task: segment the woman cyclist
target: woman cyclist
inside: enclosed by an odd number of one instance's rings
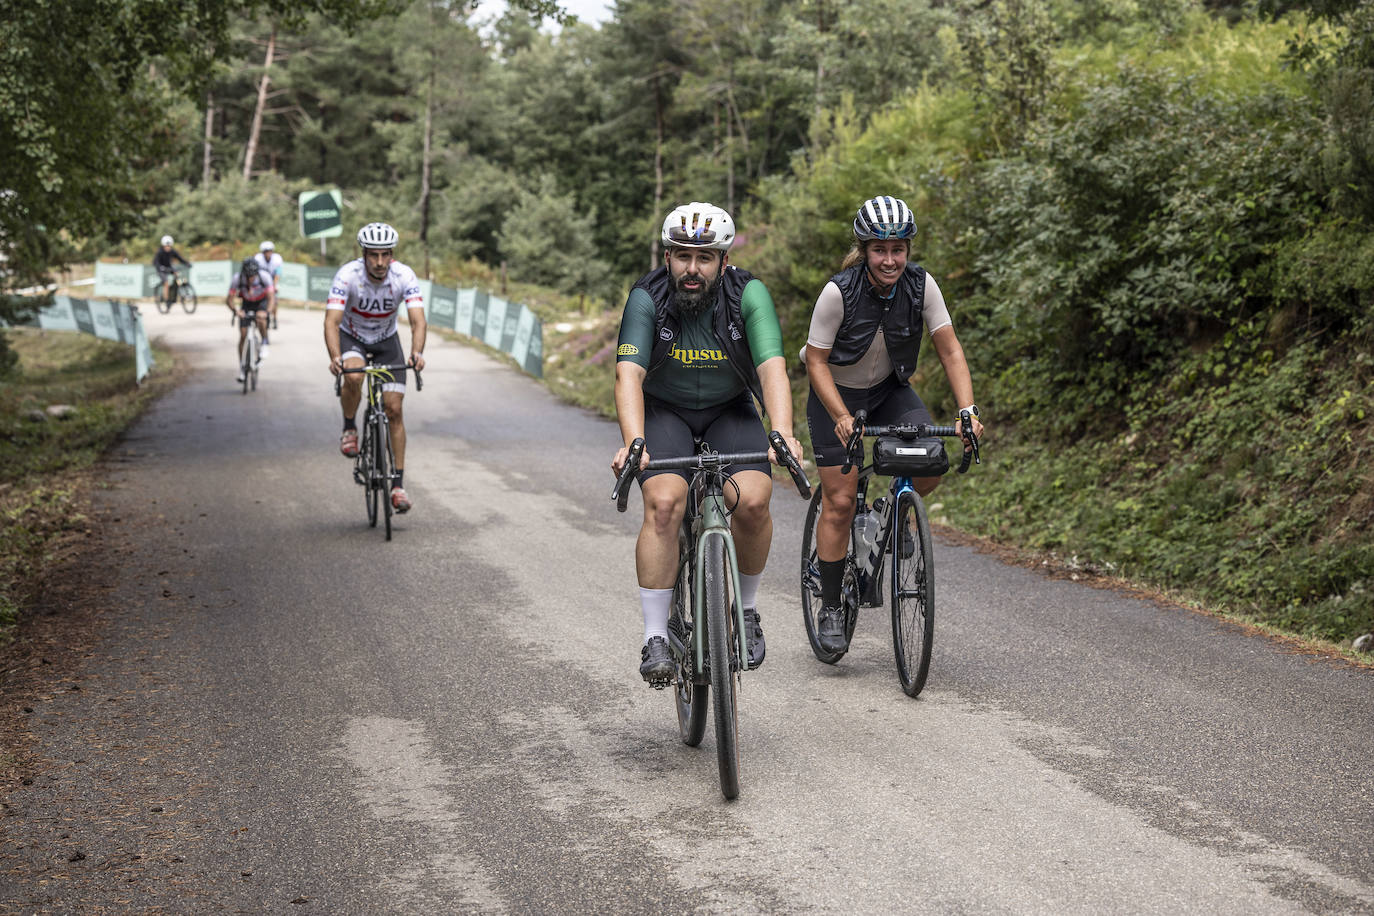
[[[975,435],[982,435],[969,369],[938,285],[922,267],[908,262],[911,240],[918,231],[908,206],[900,199],[882,195],[862,204],[853,222],[854,243],[838,271],[823,288],[817,300],[803,354],[810,381],[807,420],[822,487],[823,505],[816,536],[823,606],[818,616],[818,641],[827,652],[847,649],[840,603],[844,563],[856,502],[858,471],[842,472],[845,445],[855,428],[854,411],[866,408],[871,424],[932,423],[932,416],[910,385],[925,325],[959,406],[972,412]],[[914,488],[923,496],[936,489],[939,477],[913,479]]]

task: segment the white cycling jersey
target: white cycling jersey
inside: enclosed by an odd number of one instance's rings
[[[259,252],[253,256],[274,278],[279,278],[282,272],[283,260],[282,256],[274,252]]]
[[[417,277],[412,269],[397,261],[391,262],[386,279],[375,284],[368,275],[362,257],[341,266],[333,279],[326,305],[326,310],[341,310],[345,312],[341,329],[365,344],[377,343],[397,333],[399,308],[403,304],[408,308],[422,307],[423,301]]]

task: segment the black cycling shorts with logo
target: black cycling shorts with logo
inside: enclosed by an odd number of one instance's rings
[[[645,394],[645,444],[651,461],[656,457],[669,458],[693,454],[694,436],[699,436],[716,452],[729,453],[767,451],[769,447],[766,434],[751,395],[746,392],[736,399],[713,407],[698,409],[681,408]],[[748,469],[770,474],[770,462],[733,465],[727,469],[728,476]],[[690,469],[646,471],[639,475],[639,481],[661,474],[675,474],[689,481],[692,475]]]
[[[340,329],[339,336],[342,359],[346,361],[350,358],[370,359],[378,365],[404,365],[408,361],[402,349],[399,332],[393,334],[376,343],[368,344]],[[404,391],[407,379],[407,369],[390,369],[392,377],[384,382],[383,391]]]

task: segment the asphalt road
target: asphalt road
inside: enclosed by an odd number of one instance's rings
[[[408,489],[415,503],[389,543],[366,524],[362,497],[337,449],[338,415],[321,339],[321,312],[285,310],[256,394],[239,394],[226,311],[207,300],[195,316],[149,314],[146,322],[197,367],[187,383],[155,405],[112,453],[100,502],[104,546],[84,576],[100,622],[87,644],[20,697],[41,760],[26,785],[6,787],[0,824],[0,912],[648,912],[1211,913],[1374,912],[1374,675],[1189,611],[1003,564],[972,549],[937,541],[938,628],[930,684],[915,702],[898,689],[884,612],[867,611],[850,654],[834,669],[811,657],[798,612],[796,568],[804,503],[783,484],[774,492],[775,549],[759,598],[769,646],[766,666],[744,677],[740,703],[742,794],[734,803],[720,797],[712,732],[697,750],[681,745],[669,694],[651,691],[637,677],[640,628],[632,559],[639,500],[622,517],[608,499],[615,426],[555,400],[534,381],[472,348],[431,340],[424,391],[407,395]],[[995,446],[977,474],[997,474]]]

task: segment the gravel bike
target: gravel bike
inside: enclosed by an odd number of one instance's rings
[[[194,288],[188,280],[183,279],[181,271],[173,270],[168,277],[166,299],[161,296],[161,284],[156,288],[154,296],[155,304],[159,311],[164,314],[168,313],[176,302],[180,301],[184,311],[188,314],[195,313],[198,301]]]
[[[366,378],[365,409],[360,429],[360,440],[353,470],[354,481],[363,487],[369,527],[376,527],[379,515],[379,502],[384,520],[385,540],[391,540],[393,510],[390,493],[395,476],[395,463],[390,434],[389,421],[382,403],[382,384],[393,379],[392,370],[408,369],[414,372],[417,392],[423,387],[420,372],[412,364],[378,365],[369,361],[364,367],[341,369],[335,380],[335,395],[340,395],[343,374],[364,374]]]
[[[925,506],[912,485],[912,476],[927,477],[945,473],[949,469],[941,438],[960,436],[953,426],[899,424],[865,427],[866,411],[856,412],[854,430],[846,446],[845,474],[856,463],[862,464],[862,438],[876,437],[873,460],[859,470],[855,516],[843,574],[841,597],[846,645],[852,637],[860,607],[879,607],[883,601],[883,564],[890,561],[889,600],[894,652],[899,680],[905,693],[915,698],[924,687],[928,674],[933,641],[935,605],[933,547]],[[835,665],[848,651],[826,651],[818,640],[818,619],[822,601],[816,542],[823,502],[819,484],[808,507],[801,546],[801,590],[804,626],[814,654],[822,662]],[[961,417],[965,449],[958,472],[965,473],[972,462],[981,463],[977,436],[972,432],[970,414],[963,410]],[[868,505],[867,492],[875,475],[892,474],[887,493]]]
[[[630,479],[640,470],[691,469],[686,513],[679,534],[679,573],[673,590],[668,640],[676,671],[672,680],[681,739],[687,746],[698,747],[704,735],[708,702],[712,697],[721,790],[726,799],[734,799],[739,793],[737,694],[741,672],[747,669],[748,650],[735,545],[730,527],[724,488],[735,485],[726,474],[729,465],[768,462],[768,452],[722,454],[712,451],[707,443],[696,440],[696,455],[656,459],[640,467],[645,440],[638,438],[632,442],[627,459],[611,495],[621,512],[626,511]],[[801,498],[810,497],[810,485],[797,459],[790,453],[780,433],[773,431],[768,437],[773,451],[791,474]],[[668,686],[668,681],[652,684],[660,690]]]
[[[240,380],[243,395],[256,390],[260,370],[262,338],[256,319],[256,312],[238,310],[231,319],[231,323],[249,321],[240,356]]]

